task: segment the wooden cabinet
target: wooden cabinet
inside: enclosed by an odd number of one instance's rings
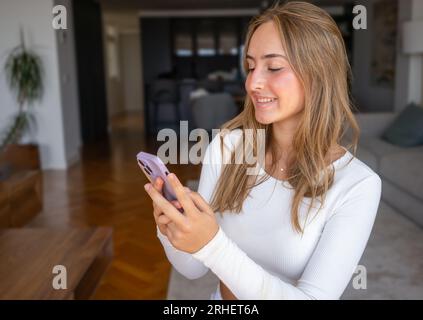
[[[2,228],[9,227],[11,224],[10,219],[11,221],[10,214],[10,209],[9,194],[7,190],[7,188],[4,184],[0,182],[0,228]]]
[[[12,145],[0,156],[0,166],[4,169],[5,173],[0,180],[0,228],[15,227],[19,227],[23,226],[42,210],[42,176],[40,168],[38,152],[37,146],[26,146]]]

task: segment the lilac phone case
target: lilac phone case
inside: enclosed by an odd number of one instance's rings
[[[165,198],[169,201],[176,200],[177,198],[173,190],[167,181],[167,175],[170,173],[160,158],[152,154],[144,152],[139,152],[137,155],[137,162],[141,169],[145,174],[151,183],[154,183],[157,177],[161,177],[164,182],[163,189],[163,194]]]

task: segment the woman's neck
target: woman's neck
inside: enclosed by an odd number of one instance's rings
[[[281,153],[287,155],[292,152],[292,147],[294,136],[298,127],[300,119],[300,113],[299,115],[282,121],[276,122],[271,125],[272,139],[273,147],[275,147],[278,154]]]

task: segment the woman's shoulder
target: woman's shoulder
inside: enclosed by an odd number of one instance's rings
[[[213,152],[217,152],[220,153],[221,147],[221,143],[223,140],[223,145],[227,150],[232,151],[239,142],[241,138],[243,133],[242,129],[234,129],[232,130],[221,130],[216,134],[213,136],[209,146],[213,151]]]
[[[334,199],[334,209],[327,217],[326,221],[336,214],[352,217],[372,223],[376,214],[381,197],[382,189],[382,181],[378,174],[366,164],[349,152],[342,162],[336,169],[334,180],[331,190],[331,198]]]
[[[369,166],[349,151],[347,151],[342,160],[337,167],[335,178],[337,185],[341,185],[348,190],[354,187],[365,184],[370,185],[379,190],[381,186],[381,179],[379,175]]]
[[[239,128],[237,128],[232,130],[224,129],[220,130],[213,135],[212,139],[212,143],[218,140],[220,144],[220,140],[223,139],[224,143],[229,146],[236,144],[242,136],[243,132],[243,130]]]
[[[227,130],[221,131],[214,133],[211,140],[207,146],[204,158],[203,159],[202,164],[208,164],[221,165],[225,161],[229,161],[231,152],[234,150],[242,135],[242,129],[235,129],[233,130]]]

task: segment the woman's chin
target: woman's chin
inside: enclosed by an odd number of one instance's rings
[[[270,124],[274,122],[272,118],[270,117],[266,117],[256,113],[255,116],[257,122],[259,122],[261,124],[266,125]]]

